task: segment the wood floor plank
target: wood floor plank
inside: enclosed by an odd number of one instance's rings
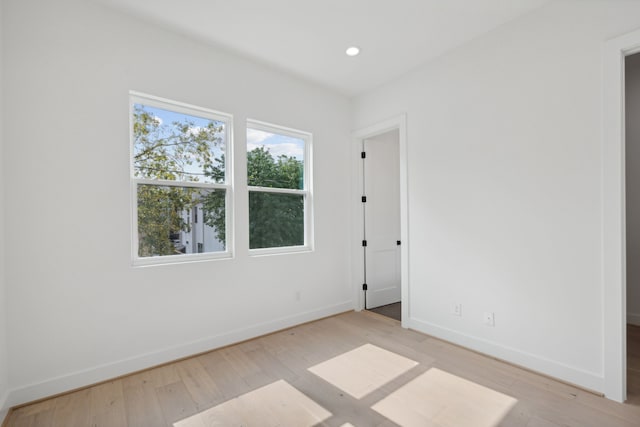
[[[249,341],[236,346],[226,348],[222,353],[225,358],[233,369],[247,385],[251,390],[258,389],[282,378],[269,373],[269,369],[264,369],[256,362],[252,356],[257,351],[265,351],[260,344],[253,341]]]
[[[433,367],[375,404],[373,409],[395,422],[404,426],[422,426],[431,424],[444,427],[495,427],[516,404],[517,400],[512,397],[443,371]]]
[[[52,425],[56,426],[77,427],[86,427],[90,422],[90,411],[89,413],[91,395],[94,390],[90,388],[73,393],[61,396],[56,399],[55,409],[52,415]]]
[[[137,374],[122,379],[123,392],[127,422],[126,427],[149,427],[162,426],[167,425],[159,404],[154,385],[145,379],[144,375]]]
[[[197,357],[197,359],[204,367],[207,372],[223,395],[225,399],[230,399],[247,392],[251,390],[248,385],[233,368],[221,351],[214,351]]]
[[[161,409],[168,426],[172,427],[175,422],[179,421],[192,416],[199,412],[196,404],[182,381],[178,381],[161,387],[156,387],[156,392]]]
[[[527,425],[527,427],[561,427],[561,426],[557,424],[539,417],[535,415],[530,421]]]
[[[298,375],[295,371],[283,363],[261,345],[259,348],[246,352],[247,357],[251,359],[253,363],[260,367],[261,371],[269,375],[272,380],[283,379],[289,382],[293,381]]]
[[[283,380],[280,380],[233,399],[197,415],[193,418],[200,418],[205,426],[213,427],[218,426],[288,426],[311,427],[332,416],[328,411]],[[191,426],[192,419],[188,419],[184,424]],[[182,422],[178,422],[175,427],[184,427]]]
[[[280,333],[270,336],[269,340],[264,342],[265,350],[274,356],[279,361],[297,372],[304,372],[306,369],[314,364],[309,360],[309,356],[303,343],[296,339],[290,338],[294,335],[289,335]]]
[[[151,384],[156,387],[162,387],[180,381],[181,379],[177,371],[177,367],[178,363],[171,363],[173,364],[164,365],[153,369],[147,370],[137,374],[142,380]]]
[[[30,416],[35,415],[38,413],[54,409],[56,404],[56,399],[48,399],[43,401],[26,406],[19,408],[14,411],[14,414],[24,416]]]
[[[496,427],[640,427],[640,327],[628,326],[628,373],[629,404],[619,404],[563,383],[499,361],[420,333],[402,328],[399,322],[366,312],[351,312],[300,326],[135,374],[116,380],[16,409],[7,421],[7,427],[58,427],[89,426],[147,427],[172,426],[177,421],[181,427],[202,427],[217,422],[199,414],[217,414],[233,425],[242,422],[222,409],[234,406],[225,404],[235,399],[239,402],[250,401],[251,392],[278,382],[294,389],[329,412],[330,416],[316,425],[329,427],[396,426],[394,422],[370,408],[434,368],[472,383],[515,398],[517,402]],[[417,362],[416,366],[386,382],[372,387],[372,391],[358,399],[311,372],[309,368],[365,345],[370,344]],[[252,420],[277,419],[279,412],[267,401],[249,404]],[[410,396],[416,405],[425,405],[429,396]]]
[[[34,426],[33,419],[34,418],[30,416],[26,416],[22,414],[13,414],[12,417],[11,425],[14,427],[30,427]]]
[[[514,407],[504,418],[500,423],[498,427],[528,427],[531,422],[533,418],[528,408],[519,401]]]
[[[586,392],[580,392],[577,397],[576,400],[586,406],[593,408],[593,410],[607,414],[612,417],[620,417],[630,422],[635,422],[639,424],[638,420],[640,420],[640,405],[632,404],[626,404],[622,405],[617,403]]]
[[[188,392],[189,392],[198,410],[202,410],[207,409],[220,403],[225,400],[224,395],[216,384],[200,361],[195,358],[185,360],[177,366],[177,371]]]
[[[292,384],[297,389],[332,413],[332,417],[325,421],[322,426],[340,426],[348,422],[355,426],[374,426],[383,425],[386,419],[382,416],[370,410],[370,402],[363,399],[357,399],[351,396],[347,393],[337,388],[313,374],[308,372],[299,376]]]
[[[11,415],[13,425],[21,427],[48,427],[52,426],[54,410],[55,412],[56,399],[48,399],[41,402],[19,408],[14,411]]]
[[[91,389],[90,404],[90,411],[91,427],[105,427],[126,425],[126,417],[123,390],[121,379],[110,382],[101,384],[96,386]]]
[[[254,374],[260,373],[261,371],[260,367],[253,362],[240,347],[232,346],[234,347],[229,347],[222,350],[222,354],[234,371],[243,378],[247,377]]]

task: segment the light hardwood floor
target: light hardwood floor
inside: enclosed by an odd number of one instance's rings
[[[640,426],[640,403],[638,399],[638,370],[634,373],[630,369],[630,401],[639,405],[615,403],[587,392],[416,332],[402,329],[397,321],[367,312],[350,312],[242,343],[14,410],[7,420],[7,426],[96,426],[177,426],[238,425],[251,426],[289,425],[301,427],[296,421],[279,419],[278,409],[289,415],[299,413],[323,426],[393,426],[398,425],[382,414],[430,418],[431,425],[422,418],[419,425],[461,426],[469,411],[484,411],[483,415],[493,416],[490,426],[550,427],[559,426],[593,427]],[[344,363],[352,354],[380,353],[381,349],[412,361],[390,381],[378,372],[370,372],[372,390],[357,398],[321,377],[329,365]],[[639,339],[629,347],[630,366],[640,366],[640,328],[629,327],[629,335]],[[459,410],[446,418],[436,395],[458,400]],[[469,393],[482,393],[480,401],[492,403],[473,406],[475,398],[469,398]],[[411,400],[421,407],[412,412],[397,404],[412,405]],[[495,414],[487,414],[488,407],[505,402]],[[423,408],[434,406],[437,415],[425,413]],[[241,415],[234,415],[233,408],[240,408]],[[375,384],[377,377],[385,384]]]

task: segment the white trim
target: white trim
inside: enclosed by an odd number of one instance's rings
[[[129,92],[131,104],[138,103],[147,105],[158,108],[180,113],[213,120],[218,121],[227,122],[233,120],[233,116],[230,114],[186,103],[139,92],[131,90]]]
[[[182,181],[167,180],[155,179],[148,179],[134,178],[137,184],[160,186],[168,186],[190,188],[218,189],[224,189],[228,191],[231,190],[231,185],[227,184],[213,183],[196,182]]]
[[[4,423],[5,419],[8,414],[8,411],[10,407],[14,406],[16,405],[9,405],[8,403],[10,392],[9,390],[6,390],[2,396],[0,398],[0,425],[4,425]]]
[[[268,334],[304,323],[352,310],[352,300],[314,310],[280,318],[212,336],[204,339],[162,349],[115,362],[93,367],[87,369],[66,374],[37,383],[27,385],[10,391],[4,406],[5,410],[11,407],[107,380],[158,365],[211,350]]]
[[[246,119],[246,128],[263,131],[269,133],[277,133],[277,134],[299,139],[303,139],[312,138],[312,133],[305,131],[283,126],[270,123],[262,121],[251,119]],[[305,151],[305,157],[307,154]]]
[[[354,305],[358,311],[364,307],[361,287],[363,282],[363,273],[364,269],[361,244],[363,225],[361,202],[360,203],[363,175],[361,153],[363,140],[395,129],[399,129],[400,211],[401,245],[401,275],[402,327],[407,327],[410,314],[409,245],[410,247],[409,227],[408,174],[407,121],[405,113],[362,129],[352,132],[352,172],[352,198],[353,202],[352,209],[352,257],[353,261],[352,278],[354,290]]]
[[[165,265],[185,264],[189,263],[210,261],[217,260],[225,260],[232,259],[232,254],[228,250],[224,251],[188,254],[182,254],[159,256],[139,257],[132,262],[133,268],[142,267]]]
[[[409,318],[407,326],[412,329],[484,354],[492,358],[496,358],[567,382],[594,391],[602,390],[604,380],[601,374],[586,371],[576,367],[564,364],[533,354],[525,352],[490,341],[479,338],[433,324],[426,321],[414,318]]]
[[[603,293],[603,351],[604,393],[607,398],[621,402],[626,400],[626,258],[625,213],[625,163],[624,156],[625,142],[624,119],[624,57],[640,50],[640,30],[638,30],[605,42],[603,56],[603,118],[602,151],[602,271]]]
[[[290,246],[267,248],[258,248],[249,250],[249,255],[257,257],[262,256],[277,255],[288,254],[303,253],[312,252],[312,249],[305,245],[301,246]]]
[[[300,195],[305,196],[309,193],[307,190],[303,190],[283,188],[268,187],[252,186],[248,186],[248,192],[256,192],[279,193],[283,194]]]
[[[131,262],[133,267],[175,264],[234,258],[234,221],[233,162],[233,115],[181,102],[129,90],[129,116],[130,120],[129,133],[129,154],[131,189]],[[176,180],[144,179],[135,177],[133,124],[134,104],[141,104],[187,115],[223,122],[225,127],[224,131],[225,179],[224,183],[193,182]],[[145,185],[166,186],[188,188],[225,189],[225,250],[218,252],[209,252],[197,254],[187,254],[147,257],[138,256],[139,243],[138,238],[137,188],[140,184]]]
[[[246,131],[251,129],[294,138],[304,141],[303,166],[303,189],[293,189],[255,186],[247,186],[247,197],[249,192],[258,192],[300,195],[304,197],[304,244],[299,246],[276,247],[270,248],[257,248],[253,249],[249,248],[248,252],[250,256],[254,256],[277,255],[290,253],[311,252],[314,250],[314,215],[313,192],[313,135],[309,132],[286,127],[252,119],[246,119]],[[244,150],[248,153],[247,146]]]

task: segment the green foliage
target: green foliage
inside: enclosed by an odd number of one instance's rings
[[[247,162],[248,186],[254,186],[276,188],[299,189],[303,189],[303,163],[293,157],[289,157],[282,155],[276,160],[272,157],[268,149],[264,147],[258,147],[247,153]]]
[[[224,190],[216,190],[201,198],[202,206],[205,224],[215,229],[218,240],[222,242],[226,242],[226,195]]]
[[[134,138],[134,173],[137,178],[192,182],[224,182],[224,154],[217,158],[212,153],[224,148],[220,134],[223,130],[222,125],[210,120],[206,127],[197,128],[192,121],[186,120],[164,125],[141,105],[135,105],[134,110],[133,134]],[[218,240],[225,242],[224,190],[211,191],[187,186],[181,187],[149,185],[140,184],[137,189],[138,201],[138,231],[139,243],[138,252],[141,257],[178,254],[180,252],[172,240],[178,236],[180,231],[189,231],[190,223],[183,218],[183,212],[190,212],[193,207],[201,203],[216,212],[209,212],[207,216],[215,227]]]
[[[249,192],[249,221],[250,249],[276,247],[295,246],[304,245],[304,196],[298,195],[258,192]]]
[[[252,191],[249,195],[249,219],[250,249],[260,248],[304,245],[304,196],[296,195],[260,192]],[[295,158],[282,155],[276,160],[272,157],[268,150],[263,147],[259,147],[247,153],[248,184],[251,186],[276,188],[303,189],[303,163]]]
[[[138,188],[138,220],[139,242],[139,256],[144,257],[158,255],[169,255],[179,253],[170,237],[182,231],[189,231],[189,225],[181,216],[182,210],[193,206],[194,194],[193,189],[180,187],[172,187],[140,184]]]
[[[175,122],[165,125],[140,105],[134,105],[134,164],[135,176],[140,178],[172,180],[191,182],[224,182],[224,155],[217,159],[213,154],[217,147],[218,151],[224,148],[223,140],[220,135],[223,131],[223,125],[212,120],[204,127],[197,127],[194,122],[186,119],[182,122]]]
[[[134,173],[137,178],[166,180],[185,182],[184,186],[173,186],[146,184],[138,184],[138,215],[139,257],[180,254],[172,239],[176,239],[181,231],[189,231],[191,224],[183,218],[183,214],[198,205],[202,206],[205,224],[215,229],[217,240],[226,242],[226,211],[224,190],[207,190],[187,185],[191,182],[225,182],[225,167],[224,144],[221,135],[223,128],[220,122],[211,121],[204,127],[196,127],[194,123],[186,119],[182,122],[163,124],[140,104],[134,107]],[[250,248],[295,246],[304,244],[304,196],[298,195],[255,192],[249,194]],[[304,185],[303,163],[293,157],[279,156],[276,160],[265,147],[259,147],[247,153],[248,186],[260,187],[302,189]]]

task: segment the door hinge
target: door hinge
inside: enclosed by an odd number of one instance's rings
[[[365,282],[362,286],[362,290],[365,291],[369,290],[368,289],[368,287],[366,283]]]
[[[367,202],[367,198],[366,196],[362,196],[361,201],[363,202],[361,203],[365,203]]]
[[[365,247],[367,246],[367,240],[362,240],[362,246]]]
[[[362,151],[361,154],[361,158],[364,159],[366,158],[366,152]]]
[[[401,245],[401,241],[400,240],[396,240],[398,241],[396,242],[398,246]]]

